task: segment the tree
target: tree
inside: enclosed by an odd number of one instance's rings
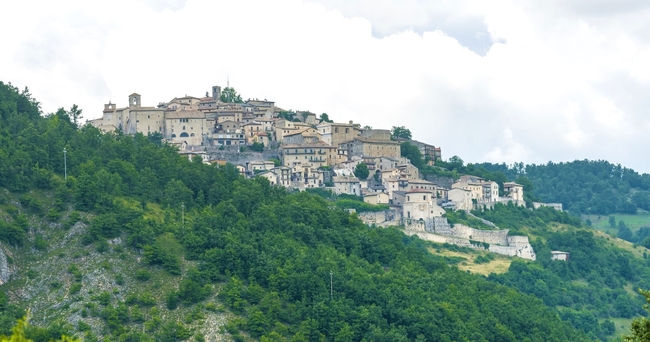
[[[449,170],[458,169],[462,168],[464,164],[464,161],[459,157],[455,155],[450,158],[449,159],[447,164]]]
[[[627,342],[639,342],[650,341],[650,319],[645,317],[635,318],[631,325],[632,334],[624,336],[623,340]],[[645,310],[650,312],[650,307],[647,305],[650,305],[650,291],[643,290],[639,289],[639,293],[644,296],[647,304],[643,306]]]
[[[399,138],[409,140],[413,139],[412,138],[412,136],[411,131],[404,126],[393,126],[391,130],[391,139],[395,140]]]
[[[258,152],[263,152],[264,148],[264,144],[263,143],[255,142],[249,147],[251,151]]]
[[[222,92],[220,98],[221,102],[230,103],[243,103],[243,101],[240,94],[239,95],[233,87],[226,87]]]
[[[615,228],[616,226],[616,220],[614,216],[610,216],[609,219],[609,223],[610,227]]]
[[[633,235],[633,234],[629,227],[621,220],[618,225],[618,230],[617,237],[627,241],[632,241]]]
[[[79,107],[75,104],[73,104],[68,113],[69,115],[72,119],[75,126],[78,127],[78,120],[82,119],[84,117],[80,114],[82,114],[82,110],[78,108]]]
[[[330,123],[334,121],[330,119],[327,113],[322,113],[320,117],[320,121],[323,122],[328,122]]]
[[[369,171],[367,165],[364,163],[360,163],[355,167],[354,174],[355,176],[361,180],[363,180],[367,179],[369,175]]]
[[[400,146],[400,150],[401,156],[407,158],[411,163],[419,169],[424,168],[424,162],[422,158],[422,155],[420,151],[417,146],[413,145],[408,142],[403,142]]]

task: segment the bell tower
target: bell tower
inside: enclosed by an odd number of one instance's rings
[[[134,93],[129,96],[129,107],[141,107],[141,95],[137,94],[138,93]]]

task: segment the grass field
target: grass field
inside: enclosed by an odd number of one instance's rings
[[[477,256],[486,254],[491,252],[481,251],[473,251],[468,253],[453,251],[444,249],[428,248],[431,253],[448,257],[454,257],[464,259],[464,261],[459,262],[457,265],[460,270],[478,274],[486,275],[486,276],[492,273],[499,274],[507,272],[513,259],[508,257],[494,254],[494,259],[489,262],[478,264],[474,262]]]
[[[617,235],[618,227],[612,228],[609,223],[609,216],[614,216],[617,224],[621,220],[634,232],[644,226],[650,226],[650,213],[643,211],[636,214],[613,214],[608,216],[602,215],[582,215],[583,220],[590,219],[592,223],[592,227],[610,234]]]

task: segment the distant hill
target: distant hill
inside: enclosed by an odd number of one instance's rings
[[[534,187],[533,196],[544,202],[551,202],[562,203],[565,209],[574,214],[593,214],[606,215],[617,212],[622,213],[635,213],[637,209],[650,210],[650,174],[640,174],[629,168],[603,161],[576,160],[572,162],[562,163],[533,164],[525,165],[520,163],[512,165],[487,163],[475,164],[476,167],[481,167],[492,172],[503,172],[511,181],[521,177],[526,177],[531,181]]]

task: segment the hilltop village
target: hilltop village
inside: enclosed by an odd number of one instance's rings
[[[154,106],[143,106],[141,95],[136,93],[129,95],[127,107],[119,107],[112,103],[105,104],[101,118],[89,122],[104,132],[121,131],[125,134],[159,135],[165,142],[177,146],[180,153],[190,158],[199,157],[205,162],[220,165],[232,162],[244,177],[265,177],[271,184],[293,189],[321,188],[330,190],[337,195],[343,194],[361,197],[369,205],[388,205],[388,210],[359,215],[366,223],[381,225],[404,225],[407,231],[456,237],[448,242],[460,244],[457,238],[495,243],[495,238],[475,239],[478,234],[450,226],[444,218],[445,208],[468,211],[474,208],[490,207],[497,203],[511,202],[517,205],[524,205],[523,186],[512,182],[504,183],[501,196],[498,183],[473,176],[463,176],[456,180],[425,180],[409,159],[402,157],[402,144],[407,143],[416,147],[430,166],[442,158],[441,147],[398,136],[389,129],[378,129],[352,122],[332,122],[326,114],[317,115],[308,111],[287,111],[277,106],[273,101],[254,99],[242,101],[233,88],[213,86],[212,93],[200,98],[190,96],[178,97]],[[503,253],[535,259],[527,240],[523,244],[531,252],[522,252],[521,248]],[[497,245],[508,246],[507,232],[499,231]]]

